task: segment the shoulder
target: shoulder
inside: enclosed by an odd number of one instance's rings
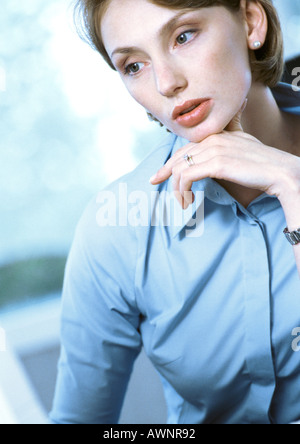
[[[272,93],[279,107],[284,111],[290,112],[296,114],[300,114],[300,89],[296,86],[280,82],[272,89]]]
[[[134,224],[130,224],[128,220],[128,213],[135,201],[139,200],[139,195],[142,198],[150,195],[153,190],[153,186],[149,182],[150,177],[166,162],[170,155],[177,139],[173,134],[168,134],[157,146],[140,164],[136,169],[110,184],[91,199],[84,212],[77,226],[75,238],[75,243],[79,245],[84,249],[86,254],[90,255],[98,260],[101,260],[101,256],[109,254],[111,259],[116,261],[123,260],[128,263],[129,256],[136,242],[136,231]]]
[[[126,175],[122,177],[113,183],[109,185],[108,189],[116,189],[120,183],[126,183],[131,191],[135,189],[146,191],[153,189],[153,186],[149,184],[149,180],[152,175],[167,161],[170,156],[178,137],[173,134],[167,134],[157,145],[141,163],[133,171]]]
[[[136,193],[142,193],[142,199],[153,190],[153,186],[149,184],[149,179],[154,173],[169,157],[176,140],[175,136],[169,135],[135,170],[109,185],[92,199],[87,206],[77,226],[66,269],[65,288],[65,294],[69,293],[74,296],[87,290],[90,295],[94,292],[101,294],[103,285],[106,289],[111,288],[117,293],[119,287],[130,300],[135,301],[133,284],[135,277],[140,239],[140,233],[139,226],[129,222],[129,209],[138,217],[139,210],[135,208],[131,209],[132,203],[136,197]],[[149,230],[147,223],[143,232]]]

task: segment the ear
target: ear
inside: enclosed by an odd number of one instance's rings
[[[249,49],[256,50],[261,48],[264,44],[266,39],[268,28],[268,21],[266,12],[262,5],[259,1],[253,0],[241,0],[241,6],[243,11],[246,24],[247,28],[247,32],[248,44]]]

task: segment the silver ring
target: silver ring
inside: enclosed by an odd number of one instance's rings
[[[186,162],[187,163],[189,167],[194,166],[195,164],[193,160],[193,157],[191,155],[187,154],[186,153],[183,157]]]

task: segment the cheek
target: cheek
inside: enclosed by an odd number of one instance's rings
[[[131,86],[125,85],[129,93],[133,99],[148,111],[152,112],[153,114],[155,111],[155,103],[153,90],[152,90],[150,85],[147,82],[147,86],[145,86],[145,81],[142,85],[142,81],[139,85],[137,82],[134,86]]]
[[[211,69],[209,73],[210,82],[213,86],[216,97],[220,99],[219,106],[220,106],[219,111],[226,116],[229,112],[229,116],[233,112],[237,113],[242,105],[250,90],[252,82],[252,76],[250,62],[247,49],[246,47],[228,44],[221,53],[216,54],[212,54],[211,61]]]
[[[249,76],[251,77],[251,68],[247,48],[239,48],[235,45],[231,44],[232,45],[225,46],[222,51],[218,51],[218,53],[212,53],[207,59],[207,66],[210,66],[209,73],[210,79],[213,79],[223,83],[224,87],[236,82],[243,83],[243,81],[248,82]]]

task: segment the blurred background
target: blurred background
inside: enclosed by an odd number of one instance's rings
[[[119,78],[90,47],[78,38],[73,23],[71,0],[23,0],[10,0],[1,3],[0,30],[0,237],[0,424],[17,423],[46,423],[52,400],[56,374],[56,367],[59,350],[59,318],[61,290],[65,263],[77,222],[87,203],[97,191],[113,180],[133,169],[154,147],[165,131],[156,124],[148,121],[145,111],[130,98]],[[165,406],[158,377],[142,354],[136,365],[135,375],[131,381],[121,419],[125,423],[162,423],[165,419]],[[275,0],[283,26],[286,60],[290,61],[285,79],[290,80],[291,67],[300,65],[300,0]],[[154,384],[145,387],[139,376],[141,370],[150,374]]]

